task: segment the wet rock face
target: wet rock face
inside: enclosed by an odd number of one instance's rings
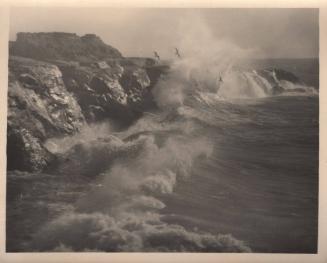
[[[75,132],[81,128],[85,121],[79,105],[73,95],[67,91],[63,81],[61,73],[57,66],[47,63],[23,58],[11,57],[9,63],[9,67],[11,75],[9,82],[9,114],[8,119],[9,123],[19,121],[26,113],[32,118],[38,119],[43,126],[46,133],[46,137],[64,134],[70,134]],[[26,124],[23,121],[21,125]],[[21,117],[17,119],[13,117]]]
[[[144,110],[154,106],[151,89],[164,71],[160,69],[150,69],[155,66],[154,60],[147,58],[124,58],[118,50],[106,44],[94,34],[90,34],[80,37],[75,34],[55,32],[51,33],[18,33],[16,41],[10,43],[8,105],[8,143],[7,148],[8,158],[8,170],[41,171],[55,158],[44,148],[43,143],[49,138],[74,134],[85,124],[109,118],[113,119],[124,125],[128,125],[141,115]]]
[[[81,65],[77,63],[55,61],[56,65],[26,58],[11,56],[9,62],[8,115],[8,149],[8,169],[17,169],[30,171],[41,170],[54,158],[43,146],[43,142],[48,138],[76,133],[87,121],[89,123],[107,118],[112,118],[123,124],[128,124],[137,118],[153,101],[150,88],[152,84],[145,68],[130,64],[122,66],[116,61],[108,61],[108,63],[88,63]]]
[[[281,81],[285,80],[296,84],[302,84],[301,80],[296,76],[292,73],[281,69],[269,68],[268,69],[258,70],[258,73],[262,76],[273,86],[278,86],[280,81]]]
[[[292,73],[291,72],[280,69],[273,69],[276,75],[276,77],[279,81],[284,80],[289,81],[296,84],[300,84],[301,82],[301,81],[297,76]]]
[[[22,170],[32,172],[41,170],[54,160],[54,156],[43,147],[41,140],[33,135],[30,131],[25,128],[16,127],[8,126],[7,137],[7,170]]]
[[[145,70],[141,68],[131,67],[133,68],[127,68],[124,72],[119,80],[120,84],[125,88],[125,91],[128,96],[128,102],[133,105],[138,103],[142,101],[143,95],[146,90],[146,88],[150,86],[150,80]]]
[[[95,63],[84,65],[73,65],[70,63],[62,63],[57,64],[63,75],[63,79],[68,90],[75,95],[82,109],[85,116],[89,122],[98,121],[108,117],[127,123],[133,120],[139,113],[150,99],[150,80],[144,68],[130,65],[121,66],[120,62],[114,61],[109,61],[106,67],[100,67]]]
[[[41,169],[46,165],[50,154],[42,147],[42,142],[49,137],[72,134],[79,130],[84,124],[85,120],[80,108],[73,95],[66,90],[61,73],[57,67],[48,63],[17,57],[11,57],[9,61],[9,69],[10,73],[9,77],[8,98],[8,151],[12,152],[8,156],[9,168],[15,169],[15,168],[36,170]]]

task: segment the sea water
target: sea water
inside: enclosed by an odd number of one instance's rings
[[[108,122],[87,127],[78,134],[71,137],[51,139],[44,145],[58,157],[58,165],[50,171],[40,174],[12,171],[8,172],[7,213],[7,251],[132,251],[249,252],[314,253],[317,248],[319,119],[319,100],[317,88],[302,85],[303,92],[292,92],[294,83],[283,83],[291,91],[275,96],[268,94],[269,84],[254,71],[237,70],[225,72],[222,84],[215,73],[197,68],[185,75],[186,69],[183,64],[177,66],[170,75],[158,83],[153,92],[158,108],[144,115],[126,130],[117,130]]]

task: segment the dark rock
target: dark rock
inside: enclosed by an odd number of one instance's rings
[[[150,80],[148,76],[146,71],[144,69],[135,67],[127,68],[127,66],[119,80],[121,86],[125,88],[124,89],[128,96],[127,98],[129,103],[132,104],[136,104],[141,102],[143,97],[143,94],[147,92],[150,85]]]
[[[288,71],[286,71],[282,69],[273,69],[273,72],[274,70],[276,76],[279,81],[284,80],[291,82],[295,84],[301,84],[301,82],[299,78],[295,75],[292,73]]]
[[[81,61],[86,62],[102,60],[108,58],[121,58],[122,56],[119,51],[111,46],[106,44],[98,37],[96,35],[90,34],[80,37],[76,34],[57,32],[52,32],[50,33],[17,33],[17,41],[10,42],[10,54],[13,55],[48,61],[49,60]]]
[[[64,62],[56,63],[62,72],[64,81],[68,90],[74,93],[83,111],[84,115],[89,122],[101,120],[105,118],[112,118],[124,124],[129,123],[134,120],[147,107],[151,104],[150,101],[152,100],[150,91],[151,81],[145,68],[136,65],[132,62],[123,64],[121,59],[119,60],[112,60],[106,61],[107,68],[95,66],[98,63],[94,63],[79,65],[73,65]]]
[[[67,91],[61,77],[61,73],[57,67],[48,63],[17,57],[10,57],[9,64],[10,74],[8,92],[8,120],[7,118],[8,132],[8,156],[9,169],[28,169],[29,164],[32,170],[41,169],[46,165],[49,158],[49,153],[43,148],[43,143],[47,138],[75,133],[84,125],[85,121],[80,108],[72,94]]]
[[[45,168],[50,162],[54,160],[54,156],[42,146],[42,142],[36,137],[31,134],[31,132],[24,128],[11,126],[8,125],[7,138],[7,170],[21,170],[33,172],[35,171],[39,171]]]
[[[297,76],[290,72],[281,69],[277,69],[273,68],[272,69],[268,69],[258,70],[259,75],[260,75],[266,79],[272,86],[277,85],[278,85],[280,81],[284,81],[285,80],[291,82],[295,84],[303,84],[302,82]]]
[[[265,69],[259,70],[257,71],[259,75],[266,79],[273,88],[272,89],[267,91],[268,94],[275,95],[282,94],[280,93],[286,92],[285,86],[287,82],[289,82],[293,84],[297,84],[304,85],[304,84],[297,76],[290,72],[286,71],[282,69],[271,68],[269,69]],[[305,92],[305,90],[300,88],[296,89],[287,89],[287,92]]]
[[[273,87],[272,92],[271,90],[272,95],[277,95],[282,93],[286,90],[284,88],[278,85],[277,85]]]
[[[41,122],[46,129],[47,133],[46,137],[65,134],[71,134],[80,129],[84,123],[84,117],[78,104],[72,94],[67,91],[62,78],[61,73],[57,67],[48,63],[17,57],[11,57],[9,61],[9,69],[12,74],[12,78],[9,84],[8,96],[9,100],[9,106],[8,122],[18,122],[23,119],[21,125],[26,125],[23,116],[28,115],[30,120],[35,119]],[[29,89],[25,89],[27,80],[28,80]],[[24,112],[19,109],[26,109]]]
[[[120,64],[123,66],[136,66],[144,68],[145,67],[152,67],[156,65],[156,60],[151,58],[137,57],[128,57],[128,58],[120,60]]]
[[[8,157],[8,169],[31,170],[29,171],[43,170],[54,157],[42,146],[46,140],[53,137],[64,136],[77,132],[85,123],[85,117],[88,122],[99,121],[108,118],[114,119],[122,125],[128,125],[141,115],[143,111],[155,105],[152,95],[151,89],[169,67],[156,65],[154,59],[144,58],[123,58],[119,51],[106,44],[94,34],[90,34],[80,37],[75,34],[56,32],[52,33],[18,33],[16,41],[10,43],[8,106],[8,143],[7,147]]]
[[[22,74],[19,76],[19,80],[23,85],[27,85],[27,87],[39,86],[39,82],[32,76],[29,74]]]

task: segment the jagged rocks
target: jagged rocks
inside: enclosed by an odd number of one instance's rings
[[[278,86],[281,81],[287,81],[291,82],[295,84],[303,84],[299,78],[292,73],[281,69],[267,68],[268,69],[257,70],[259,74],[263,77],[273,86]]]
[[[128,123],[134,119],[150,98],[150,80],[145,69],[141,67],[130,65],[121,66],[120,61],[111,61],[106,62],[107,67],[99,67],[97,63],[79,65],[61,62],[57,64],[62,72],[64,81],[68,90],[74,93],[82,109],[85,116],[89,122],[98,121],[105,118],[112,118],[122,123]]]
[[[127,97],[128,101],[131,105],[136,104],[142,101],[143,101],[143,96],[147,89],[150,85],[150,80],[145,70],[141,68],[133,67],[126,69],[119,80],[120,84],[124,87],[125,91],[128,96]]]
[[[7,170],[21,170],[33,172],[35,171],[39,171],[46,167],[50,162],[54,160],[54,156],[42,146],[41,140],[33,135],[30,131],[25,128],[9,126],[8,124],[7,137]]]
[[[151,89],[163,72],[159,69],[150,70],[155,66],[154,60],[147,58],[124,58],[118,50],[106,44],[96,35],[90,34],[80,37],[75,34],[55,32],[51,33],[18,33],[16,41],[10,43],[8,102],[8,170],[16,169],[36,171],[41,170],[52,160],[53,156],[43,147],[43,143],[50,138],[76,133],[86,122],[90,123],[110,118],[115,120],[124,126],[130,124],[148,108],[154,106]]]
[[[63,82],[61,73],[57,67],[48,63],[17,57],[11,57],[9,63],[9,68],[11,73],[9,81],[9,89],[8,93],[9,97],[9,109],[8,122],[22,120],[23,115],[27,115],[40,121],[46,129],[47,137],[57,135],[73,133],[78,130],[84,123],[84,117],[78,104],[72,94],[67,91]],[[26,124],[23,121],[22,125]]]
[[[72,134],[77,131],[84,125],[85,120],[80,108],[73,95],[67,91],[63,82],[59,69],[54,65],[47,63],[19,57],[10,57],[9,64],[10,75],[9,76],[8,99],[8,153],[8,161],[10,169],[27,169],[38,170],[45,166],[49,158],[49,153],[43,148],[42,143],[45,139],[55,136],[61,136],[67,134]]]

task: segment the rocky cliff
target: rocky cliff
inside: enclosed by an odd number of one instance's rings
[[[9,62],[8,112],[8,142],[7,146],[8,160],[8,169],[36,170],[43,169],[51,159],[51,156],[42,145],[43,141],[50,137],[71,134],[79,130],[84,125],[85,120],[80,107],[73,95],[66,90],[61,73],[57,66],[48,63],[25,58],[11,56]]]
[[[151,93],[151,88],[160,77],[164,70],[156,66],[152,59],[136,58],[124,58],[118,50],[106,44],[97,36],[90,34],[80,37],[75,34],[56,33],[18,33],[16,42],[10,42],[8,105],[8,133],[7,154],[9,170],[17,169],[31,171],[41,171],[55,158],[46,149],[43,144],[48,138],[76,133],[83,125],[109,118],[113,119],[126,126],[141,115],[144,110],[154,106]]]
[[[118,50],[106,44],[97,36],[93,34],[87,34],[81,37],[72,33],[52,32],[54,33],[18,33],[16,41],[10,43],[10,54],[14,54],[17,56],[21,56],[41,60],[54,60],[77,61],[90,62],[88,61],[102,60],[108,58],[121,58],[122,56]]]
[[[63,80],[68,90],[74,94],[83,111],[84,115],[89,122],[98,121],[109,117],[123,122],[128,123],[137,117],[147,104],[151,101],[150,96],[150,88],[151,81],[145,69],[134,65],[122,66],[118,61],[103,61],[101,65],[96,63],[85,65],[66,63],[57,63],[63,75]]]
[[[57,137],[73,134],[89,123],[101,121],[105,119],[111,119],[123,126],[129,125],[146,111],[155,106],[151,90],[162,75],[169,73],[169,65],[159,65],[151,58],[126,58],[116,49],[104,43],[98,36],[90,34],[80,37],[75,34],[55,32],[53,33],[18,33],[16,41],[10,43],[9,76],[8,107],[8,140],[7,149],[9,170],[15,169],[33,171],[41,171],[56,159],[43,145],[46,140],[52,137]],[[277,95],[286,91],[282,84],[286,81],[296,84],[302,83],[293,73],[273,68],[258,70],[258,74],[273,87],[265,92],[270,95]],[[306,92],[303,88],[295,86],[291,91]]]

